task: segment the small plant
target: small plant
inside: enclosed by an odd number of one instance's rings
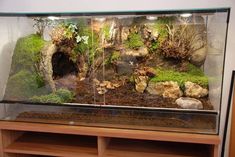
[[[137,49],[143,46],[144,44],[143,40],[140,34],[135,32],[133,32],[128,35],[128,39],[125,41],[125,45],[129,48],[133,49]]]

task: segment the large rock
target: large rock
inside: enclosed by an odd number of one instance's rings
[[[180,89],[180,88],[177,82],[169,81],[165,81],[167,82],[159,82],[155,83],[153,82],[149,82],[147,89],[148,93],[156,95],[163,96],[165,98],[171,98],[175,99],[181,97],[183,93],[182,92]]]
[[[191,97],[199,98],[204,97],[208,95],[208,89],[204,88],[197,84],[189,81],[188,81],[186,82],[185,83],[185,90],[184,92],[186,96]]]
[[[140,48],[136,50],[132,49],[129,49],[125,51],[124,52],[125,55],[139,57],[143,57],[147,55],[148,55],[148,51],[147,47],[140,47]]]
[[[143,93],[147,86],[148,78],[147,76],[137,76],[135,79],[135,87],[137,92],[142,93]]]
[[[179,105],[181,108],[186,109],[203,109],[203,106],[201,101],[194,98],[185,97],[181,97],[179,98],[175,101],[177,105]]]
[[[39,65],[40,73],[41,71],[44,77],[46,82],[48,82],[49,85],[52,91],[55,92],[56,90],[55,81],[54,83],[53,76],[52,59],[53,54],[56,53],[57,49],[56,45],[50,42],[46,44],[41,51],[41,59]]]
[[[120,75],[124,75],[128,76],[132,75],[133,71],[133,65],[126,61],[117,61],[116,65],[117,69],[117,73]]]
[[[203,47],[193,52],[190,58],[190,62],[195,65],[200,67],[200,66],[204,64],[206,58],[207,52],[207,47],[205,47],[207,46]]]

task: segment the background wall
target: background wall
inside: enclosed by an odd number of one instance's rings
[[[231,13],[229,29],[228,33],[228,37],[225,68],[224,84],[222,100],[222,105],[220,131],[221,138],[223,134],[226,109],[230,84],[230,80],[232,71],[235,67],[235,32],[234,28],[235,28],[235,0],[131,0],[127,1],[115,0],[58,0],[42,0],[38,1],[32,0],[22,0],[18,1],[14,0],[0,0],[0,12],[80,12],[115,11],[124,11],[147,10],[159,10],[182,9],[205,8],[212,8],[231,7]],[[0,63],[0,69],[2,64]],[[0,62],[2,61],[0,57]]]

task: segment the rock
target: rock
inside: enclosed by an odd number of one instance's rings
[[[129,31],[129,27],[123,27],[122,31],[121,32],[121,40],[124,41],[128,39]]]
[[[147,55],[148,55],[148,51],[147,47],[140,47],[140,48],[136,50],[130,49],[129,49],[125,51],[124,52],[125,55],[133,56],[138,57],[143,57]]]
[[[203,109],[203,106],[201,101],[194,98],[185,97],[181,97],[179,98],[175,101],[177,105],[179,105],[181,108],[186,109]]]
[[[153,77],[157,75],[157,73],[155,69],[150,67],[147,67],[146,70],[146,75],[149,77]]]
[[[107,91],[107,89],[105,88],[99,87],[97,88],[98,94],[102,95],[106,93]]]
[[[208,95],[208,89],[204,88],[203,88],[199,85],[195,83],[188,81],[186,82],[185,83],[185,90],[184,92],[186,96],[191,97],[199,98],[204,97]]]
[[[117,69],[117,73],[120,75],[124,75],[128,76],[132,75],[133,71],[133,65],[130,64],[130,63],[123,61],[117,61],[116,65]]]
[[[177,82],[169,81],[165,81],[167,82],[159,82],[155,83],[153,82],[149,82],[147,89],[148,93],[155,95],[159,95],[164,97],[165,98],[171,98],[175,99],[180,97],[183,94]]]
[[[202,47],[204,48],[201,48],[193,52],[190,58],[190,62],[195,65],[200,67],[200,66],[204,64],[206,58],[207,52],[207,47]]]
[[[137,92],[142,93],[143,93],[147,86],[148,78],[147,76],[137,76],[135,79],[135,87]]]
[[[140,74],[140,76],[144,76],[153,77],[157,75],[155,74],[157,74],[155,69],[150,67],[144,67],[140,69],[136,69],[135,72],[135,74],[139,76]]]

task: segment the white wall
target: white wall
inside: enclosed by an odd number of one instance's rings
[[[121,0],[39,0],[18,0],[20,1],[12,0],[0,0],[0,12],[80,12],[115,11],[123,11],[146,10],[159,10],[182,9],[205,8],[213,8],[230,7],[232,8],[231,13],[229,30],[228,35],[226,58],[225,69],[224,84],[222,100],[222,104],[220,132],[220,136],[222,137],[227,103],[230,84],[231,73],[233,69],[235,69],[235,33],[235,10],[235,0],[131,0],[127,1]]]
[[[0,101],[3,98],[6,85],[10,70],[11,66],[11,61],[15,45],[18,38],[30,34],[34,31],[32,27],[33,21],[25,17],[0,17],[0,36],[1,34],[0,41],[0,89]]]

